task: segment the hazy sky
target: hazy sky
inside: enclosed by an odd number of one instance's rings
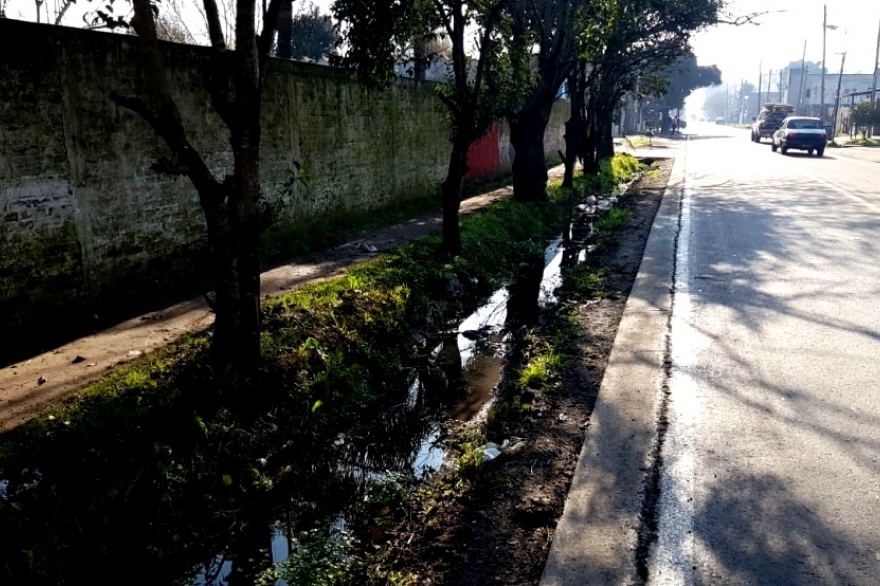
[[[720,25],[699,33],[694,40],[693,45],[701,65],[715,64],[721,69],[725,82],[738,83],[743,78],[756,82],[760,65],[765,75],[771,69],[778,70],[792,61],[801,60],[805,39],[807,43],[806,57],[808,61],[821,62],[822,56],[823,5],[828,5],[828,26],[837,26],[836,30],[827,30],[826,69],[830,72],[837,72],[840,66],[841,52],[847,51],[845,70],[850,73],[872,73],[880,19],[880,1],[869,0],[733,0],[732,7],[737,14],[747,14],[765,11],[769,13],[756,19],[761,24],[740,26]]]

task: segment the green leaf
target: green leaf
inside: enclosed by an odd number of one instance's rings
[[[201,416],[195,415],[194,420],[195,423],[203,433],[206,438],[208,435],[208,429],[206,424]]]
[[[312,413],[316,412],[323,404],[321,400],[316,400],[311,409]]]
[[[229,486],[232,484],[233,480],[231,476],[227,474],[223,474],[222,478],[224,485]]]

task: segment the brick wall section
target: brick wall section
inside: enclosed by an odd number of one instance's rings
[[[109,92],[135,93],[140,77],[135,37],[86,31],[0,19],[0,194],[0,327],[24,323],[46,309],[81,307],[84,311],[121,292],[157,290],[192,279],[204,244],[204,223],[194,190],[188,180],[157,175],[148,166],[167,151],[143,120],[109,101]],[[282,209],[281,225],[294,226],[343,211],[367,210],[436,191],[446,169],[449,154],[448,131],[431,84],[402,80],[386,92],[368,91],[335,70],[314,65],[273,60],[267,77],[263,108],[262,185],[269,199],[280,198],[279,185],[295,160],[302,162],[309,175],[308,188],[299,188]],[[173,90],[192,141],[219,179],[230,168],[231,156],[226,130],[214,112],[202,83],[208,55],[206,49],[168,44],[164,46],[172,71]],[[482,165],[481,179],[509,170],[508,133],[503,125],[498,128],[489,158],[497,161],[495,170]],[[559,103],[548,133],[548,154],[557,152],[568,103]]]

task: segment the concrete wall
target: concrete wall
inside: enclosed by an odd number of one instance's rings
[[[116,106],[106,97],[113,91],[136,93],[141,75],[135,37],[86,31],[0,19],[0,202],[0,326],[27,322],[37,311],[78,305],[88,309],[120,293],[175,288],[198,279],[197,262],[204,245],[204,223],[195,192],[187,179],[156,175],[148,166],[168,151],[139,117]],[[267,199],[280,198],[280,184],[295,160],[301,162],[309,174],[309,184],[283,203],[281,224],[290,227],[344,211],[367,210],[435,192],[444,175],[449,152],[448,133],[432,84],[402,80],[386,92],[368,91],[335,70],[316,65],[274,60],[269,67],[263,107],[262,183]],[[164,47],[172,70],[173,90],[192,141],[219,179],[232,163],[227,132],[214,112],[202,81],[208,62],[206,49],[168,44]],[[509,169],[507,130],[502,126],[495,130],[495,170],[483,167],[479,176],[486,178]],[[548,153],[555,153],[561,141],[568,103],[559,103],[548,131]]]

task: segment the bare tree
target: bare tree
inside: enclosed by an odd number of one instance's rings
[[[176,17],[172,14],[164,13],[160,13],[156,20],[157,36],[161,40],[184,44],[197,44],[196,40],[183,20]]]

